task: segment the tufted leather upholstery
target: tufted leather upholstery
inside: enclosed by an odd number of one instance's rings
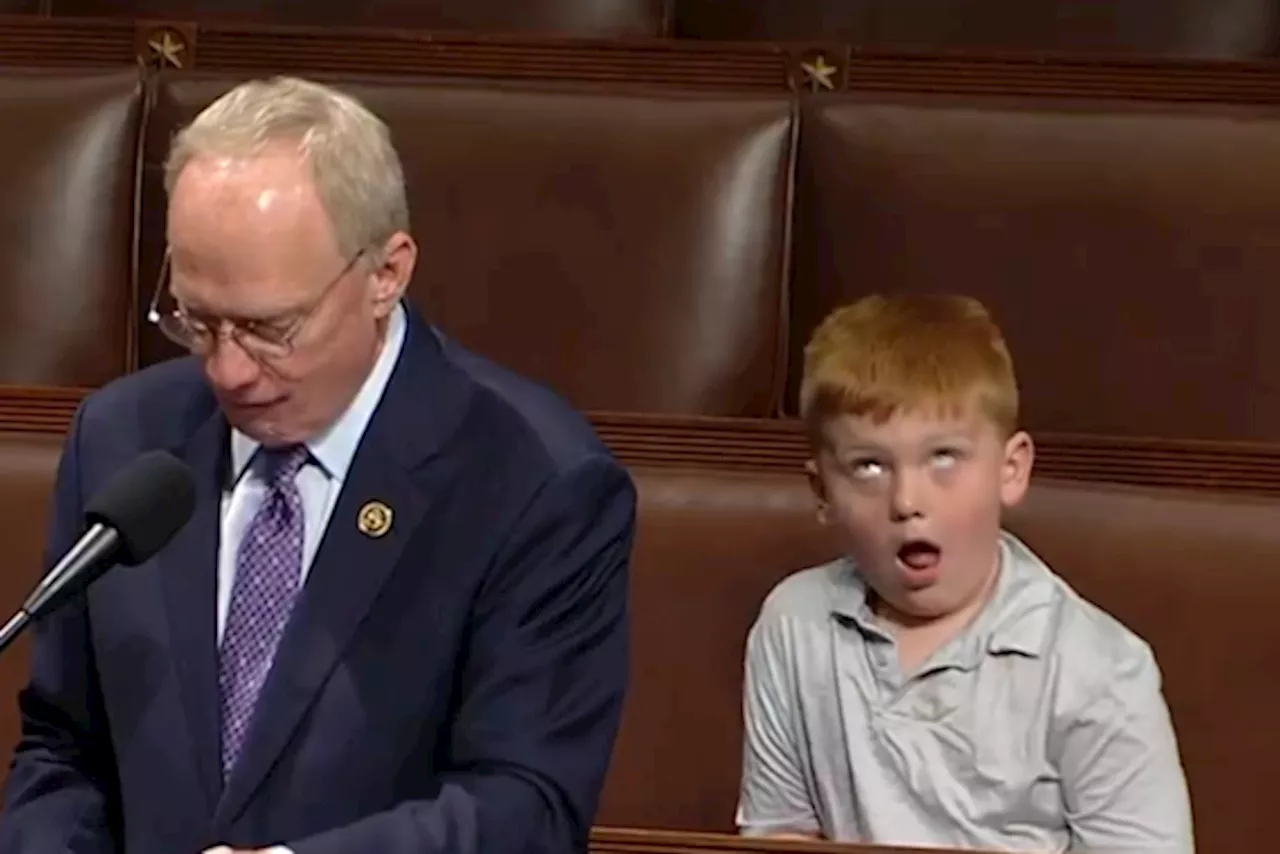
[[[776,410],[781,390],[782,308],[793,120],[789,99],[771,96],[694,95],[431,84],[396,79],[349,78],[348,88],[386,118],[403,156],[416,232],[422,240],[421,264],[409,293],[449,334],[523,372],[551,383],[584,409],[766,417]],[[158,89],[145,158],[149,177],[143,203],[148,229],[146,269],[158,268],[164,200],[158,174],[170,134],[235,81],[224,76],[183,75],[165,78]],[[160,337],[144,329],[144,362],[173,352]]]
[[[1280,121],[1266,109],[856,95],[794,101],[784,96],[641,92],[631,88],[518,87],[369,77],[344,81],[386,117],[404,153],[424,262],[412,293],[428,314],[460,339],[556,387],[585,409],[647,413],[659,435],[664,416],[774,418],[801,345],[818,316],[836,301],[883,288],[969,290],[993,305],[1014,345],[1032,427],[1085,433],[1277,439],[1276,299]],[[1267,717],[1277,699],[1269,654],[1276,648],[1280,502],[1196,492],[1040,480],[1009,523],[1087,595],[1128,622],[1156,647],[1185,754],[1203,850],[1249,850],[1269,842],[1264,797],[1280,746]],[[681,467],[676,441],[631,447],[668,463],[634,467],[643,502],[634,576],[635,681],[599,820],[603,823],[702,829],[730,828],[738,767],[742,640],[765,592],[785,574],[830,556],[832,544],[816,526],[802,476],[779,472],[767,429],[756,447],[714,445],[728,459],[716,469]],[[131,72],[0,72],[1,174],[9,191],[0,204],[0,383],[91,388],[132,367],[137,338],[144,363],[171,354],[139,321],[163,248],[163,201],[158,170],[169,134],[235,79],[203,74],[163,75],[144,99]],[[7,521],[9,569],[0,580],[0,607],[15,608],[39,575],[43,527],[59,436],[0,432],[0,512]],[[20,651],[0,659],[0,695],[11,696],[23,679]],[[15,735],[12,704],[0,703],[0,740]],[[131,276],[136,241],[141,274]]]
[[[822,316],[834,305],[876,291],[960,291],[982,298],[1003,325],[1017,363],[1027,424],[1041,430],[1129,436],[1182,436],[1270,441],[1280,438],[1280,395],[1257,393],[1280,382],[1280,338],[1272,333],[1273,318],[1280,316],[1280,294],[1268,284],[1280,270],[1280,214],[1271,200],[1280,194],[1280,122],[1270,109],[994,98],[906,96],[812,99],[805,107],[798,184],[791,376],[786,401],[794,408],[801,365],[797,351]]]
[[[141,114],[141,89],[136,72],[4,71],[0,75],[0,119],[8,130],[0,136],[0,283],[0,385],[96,386],[125,371],[130,363],[136,146]]]
[[[1280,500],[1231,498],[1211,493],[1035,479],[1025,503],[1011,514],[1007,524],[1085,596],[1116,615],[1152,645],[1162,670],[1192,794],[1200,851],[1246,850],[1270,833],[1266,797],[1280,744],[1271,716],[1280,694],[1270,674],[1275,647],[1274,603],[1280,599]],[[740,746],[741,673],[744,637],[766,592],[787,574],[837,555],[830,535],[818,528],[804,476],[639,468],[634,471],[641,497],[641,522],[633,584],[636,656],[631,694],[599,823],[732,831]]]

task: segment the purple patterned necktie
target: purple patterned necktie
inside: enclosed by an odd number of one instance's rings
[[[229,776],[249,728],[258,695],[264,683],[301,582],[304,533],[303,504],[294,477],[309,458],[307,448],[302,445],[278,449],[260,449],[259,456],[266,488],[259,506],[240,543],[230,604],[219,653],[219,679],[221,723],[221,756],[224,780]]]

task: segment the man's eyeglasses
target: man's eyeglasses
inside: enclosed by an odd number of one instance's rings
[[[280,359],[292,353],[295,339],[307,322],[316,312],[328,294],[352,269],[366,251],[357,252],[306,308],[278,318],[259,320],[233,320],[192,312],[175,299],[173,309],[161,310],[160,304],[164,295],[172,296],[169,286],[170,253],[166,250],[156,288],[147,313],[148,321],[157,325],[166,338],[194,353],[204,355],[211,351],[223,335],[230,337],[251,356],[267,360]]]

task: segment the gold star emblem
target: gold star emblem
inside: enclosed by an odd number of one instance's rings
[[[819,54],[811,61],[801,62],[800,66],[807,78],[808,85],[811,91],[816,92],[820,89],[835,90],[834,76],[839,67],[828,64],[824,55]]]
[[[182,56],[186,48],[185,44],[169,30],[163,30],[148,39],[147,44],[153,60],[162,67],[169,66],[179,69],[183,67]]]

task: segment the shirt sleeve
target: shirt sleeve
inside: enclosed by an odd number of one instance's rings
[[[1149,645],[1135,639],[1124,650],[1094,663],[1099,670],[1089,681],[1092,688],[1061,727],[1060,759],[1066,814],[1074,851],[1138,852],[1154,854],[1193,854],[1194,847],[1190,799],[1171,718],[1162,693],[1160,671]]]
[[[804,745],[796,700],[795,667],[779,621],[763,615],[753,628],[747,640],[744,674],[744,736],[743,763],[736,823],[743,836],[771,836],[783,834],[820,835],[820,826],[806,781],[803,758]]]

